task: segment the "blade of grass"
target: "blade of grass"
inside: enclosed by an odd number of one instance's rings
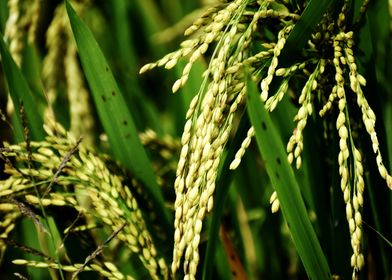
[[[0,51],[4,73],[8,86],[9,91],[14,105],[15,111],[19,125],[15,125],[15,134],[20,138],[23,133],[24,132],[19,130],[23,127],[19,114],[22,101],[25,108],[25,112],[31,134],[31,138],[34,140],[42,140],[45,135],[43,128],[43,120],[41,115],[37,108],[37,105],[28,84],[21,71],[14,61],[3,39],[4,37],[2,33],[0,33]],[[19,141],[23,141],[23,136],[21,139],[17,139]]]
[[[255,84],[249,80],[247,81],[248,97],[248,111],[251,122],[255,129],[258,147],[262,156],[266,163],[266,169],[272,183],[278,195],[282,211],[291,233],[293,240],[306,271],[308,275],[311,279],[330,279],[331,275],[328,264],[309,219],[300,191],[299,187],[292,170],[287,161],[287,156],[282,141],[277,132],[264,106],[259,97],[257,88]]]
[[[4,32],[4,30],[7,18],[8,18],[8,12],[7,1],[0,1],[0,32]]]
[[[23,55],[23,62],[21,68],[21,70],[33,94],[35,102],[39,109],[43,111],[47,105],[43,89],[44,87],[42,82],[41,75],[42,64],[41,64],[39,51],[35,45],[30,44],[27,42],[24,48]]]
[[[83,68],[93,96],[94,101],[101,121],[110,141],[112,151],[116,159],[122,162],[145,186],[150,194],[155,206],[157,210],[157,214],[161,216],[164,227],[170,232],[171,225],[168,213],[164,205],[163,195],[158,186],[156,180],[151,164],[143,147],[140,142],[134,122],[106,60],[95,39],[92,33],[82,20],[79,18],[69,3],[66,1],[66,8],[77,45]]]

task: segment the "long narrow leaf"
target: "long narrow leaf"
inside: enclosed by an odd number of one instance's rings
[[[3,67],[5,77],[7,81],[8,87],[15,109],[15,113],[19,122],[19,126],[17,123],[15,126],[16,131],[15,132],[16,135],[23,136],[23,131],[19,131],[22,129],[19,112],[22,101],[25,108],[25,113],[31,133],[31,138],[34,140],[39,140],[43,139],[45,134],[43,128],[43,120],[34,100],[32,92],[30,89],[28,84],[21,71],[14,61],[3,39],[5,37],[0,33],[1,38],[0,41],[0,51]],[[16,140],[22,140],[21,138]]]
[[[0,1],[0,32],[4,32],[4,30],[6,22],[8,16],[7,1]]]
[[[143,147],[139,139],[135,124],[125,102],[106,60],[95,39],[92,33],[82,20],[79,18],[69,3],[66,1],[66,8],[77,45],[83,68],[101,121],[108,136],[112,151],[116,159],[120,161],[144,184],[151,195],[155,206],[158,211],[158,215],[162,215],[163,221],[166,227],[170,228],[168,213],[165,209],[163,196],[157,184],[151,164]]]
[[[288,224],[295,245],[308,275],[312,279],[330,279],[331,275],[329,269],[328,264],[309,219],[301,193],[293,172],[287,160],[287,156],[282,142],[264,106],[259,97],[256,85],[249,80],[247,81],[248,94],[248,107],[247,107],[251,122],[255,129],[258,147],[262,156],[266,163],[266,169],[272,183],[277,193],[283,214]]]

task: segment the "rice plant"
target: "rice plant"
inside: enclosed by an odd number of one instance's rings
[[[0,2],[1,107],[0,248],[0,272],[5,279],[217,279],[391,279],[392,218],[391,214],[392,188],[392,101],[391,66],[392,2],[385,0],[363,1],[227,0],[183,1],[137,0],[94,1],[90,0],[46,1],[9,0]]]

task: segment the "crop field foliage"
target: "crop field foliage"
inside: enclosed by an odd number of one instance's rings
[[[392,279],[392,1],[388,0],[197,0],[191,1],[169,0],[56,0],[1,0],[0,8],[0,279],[248,279]]]

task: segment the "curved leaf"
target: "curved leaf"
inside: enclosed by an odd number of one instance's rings
[[[133,119],[129,111],[123,96],[115,80],[107,62],[92,33],[86,25],[77,15],[69,3],[66,0],[66,7],[84,71],[101,121],[105,131],[107,133],[113,154],[115,158],[123,163],[134,175],[138,179],[143,183],[151,195],[158,214],[162,216],[162,222],[169,231],[171,229],[168,213],[165,208],[163,195],[158,186],[156,180],[151,164],[143,147],[139,139],[138,133]]]
[[[277,193],[282,211],[291,233],[296,248],[308,275],[312,279],[330,279],[331,275],[326,258],[322,250],[308,216],[304,202],[301,196],[300,190],[292,169],[287,160],[287,155],[280,137],[260,99],[256,85],[248,79],[247,83],[248,95],[248,106],[247,108],[252,125],[255,129],[257,144],[260,152],[266,163],[266,169],[269,177]]]
[[[16,129],[15,134],[18,141],[23,141],[23,129],[22,122],[20,119],[19,111],[21,106],[22,101],[25,108],[25,113],[31,133],[31,138],[34,140],[42,140],[45,135],[43,128],[43,120],[41,115],[37,108],[32,92],[28,84],[21,71],[14,61],[3,39],[5,37],[0,33],[1,38],[0,41],[0,51],[5,77],[7,81],[8,87],[15,109],[15,113],[19,124],[14,125]]]

